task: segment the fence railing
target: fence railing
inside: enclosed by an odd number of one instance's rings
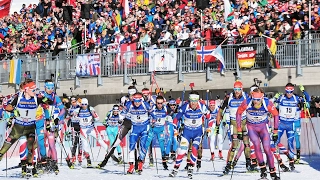
[[[51,78],[51,74],[55,74],[57,69],[60,80],[73,79],[75,78],[75,74],[77,53],[70,51],[61,51],[58,56],[53,57],[51,52],[38,53],[37,55],[14,55],[18,58],[22,59],[22,70],[23,78],[26,71],[29,71],[31,78],[40,81]],[[281,68],[292,67],[302,68],[308,66],[320,66],[320,36],[319,39],[302,40],[291,42],[280,42],[277,46],[277,51],[275,56],[279,63]],[[125,63],[119,66],[117,64],[120,53],[114,53],[103,51],[100,51],[101,65],[101,77],[124,76],[133,76],[150,74],[149,69],[149,64],[147,58],[148,51],[132,51],[122,54],[123,58],[130,58],[134,53],[143,55],[143,61],[135,63],[134,66],[129,66]],[[176,71],[172,72],[159,72],[162,73],[177,73],[182,74],[186,73],[203,72],[210,72],[217,71],[218,63],[205,63],[197,62],[197,54],[195,48],[177,48],[177,64]],[[224,56],[226,68],[226,71],[236,71],[241,70],[238,65],[238,61],[236,57],[237,47],[239,45],[223,45],[222,48]],[[266,51],[266,43],[257,41],[256,43],[257,47],[256,61],[254,66],[250,69],[260,69],[269,68],[270,56]],[[10,67],[10,60],[2,60],[0,63],[0,79],[2,84],[8,83]]]

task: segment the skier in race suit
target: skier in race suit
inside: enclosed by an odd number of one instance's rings
[[[270,138],[267,126],[268,122],[268,113],[272,114],[274,118],[274,122],[273,135],[272,140],[277,141],[278,137],[278,133],[279,115],[277,110],[271,101],[267,98],[265,98],[262,89],[256,87],[251,94],[251,97],[243,101],[239,107],[236,113],[236,120],[238,132],[238,139],[243,141],[242,122],[242,117],[243,113],[246,113],[247,119],[246,123],[248,130],[248,134],[250,139],[254,146],[256,156],[260,167],[261,173],[261,178],[266,178],[267,176],[266,172],[267,172],[266,166],[261,149],[260,141],[264,149],[264,153],[266,154],[269,167],[270,173],[272,180],[278,180],[281,178],[277,177],[274,165],[274,160],[270,145]]]
[[[168,168],[167,162],[169,154],[166,154],[165,145],[165,137],[164,133],[165,129],[165,124],[168,120],[168,118],[172,118],[172,117],[168,115],[168,109],[166,105],[164,105],[164,97],[162,96],[157,96],[156,100],[156,104],[152,107],[151,112],[152,117],[150,125],[151,127],[148,132],[148,137],[146,141],[145,148],[146,149],[148,149],[153,140],[154,136],[156,136],[158,140],[161,152],[163,168],[167,170]],[[146,154],[142,154],[145,156],[141,159],[145,158]]]
[[[232,135],[232,144],[229,150],[227,160],[227,164],[224,170],[223,174],[228,174],[233,167],[233,165],[237,162],[232,162],[236,152],[239,148],[242,145],[239,145],[239,141],[237,138],[238,130],[236,127],[236,112],[238,108],[242,102],[243,101],[248,98],[248,95],[244,92],[243,91],[243,85],[240,81],[236,81],[234,84],[234,90],[230,95],[226,97],[221,107],[217,117],[217,125],[219,129],[222,113],[227,107],[229,109],[230,123],[230,127]],[[249,139],[247,134],[246,123],[246,116],[244,112],[241,117],[242,119],[242,128],[241,132],[243,132],[244,138],[244,140],[240,143],[243,143],[245,147],[246,169],[249,170],[251,166],[250,152],[250,148]]]
[[[111,111],[109,111],[105,119],[105,122],[103,123],[106,127],[107,134],[111,144],[113,144],[116,139],[119,129],[119,125],[120,127],[123,121],[123,117],[124,116],[120,115],[119,107],[118,105],[114,105]],[[118,157],[119,161],[122,161],[121,152],[121,148],[119,144],[116,148],[118,153]]]
[[[289,165],[292,171],[293,170],[295,169],[294,164],[294,139],[295,133],[294,124],[300,117],[296,114],[300,114],[299,111],[299,104],[305,100],[303,99],[299,100],[299,97],[293,94],[294,90],[294,86],[292,83],[288,83],[285,87],[285,94],[281,96],[275,101],[278,105],[279,113],[279,117],[280,121],[279,126],[279,138],[277,142],[275,143],[278,144],[285,130],[286,132],[288,142],[289,158]],[[305,91],[303,86],[300,86],[300,89],[303,93],[305,97],[306,101],[306,103],[310,101],[310,97],[306,91]]]
[[[82,142],[80,136],[80,128],[79,119],[74,117],[73,114],[76,109],[80,108],[80,107],[76,98],[77,97],[72,97],[70,98],[71,102],[71,105],[69,109],[68,110],[67,115],[65,119],[67,121],[68,127],[70,124],[71,128],[71,139],[72,143],[71,152],[72,157],[71,160],[72,164],[75,164],[76,158],[76,152],[78,147],[78,161],[81,165],[82,161]]]
[[[65,108],[60,98],[54,91],[55,86],[51,79],[47,79],[45,82],[45,91],[41,91],[38,93],[54,102],[51,106],[47,106],[43,108],[44,112],[44,119],[36,121],[36,130],[38,137],[38,141],[42,163],[46,157],[50,157],[53,162],[53,170],[58,174],[59,170],[57,163],[58,160],[56,146],[56,137],[60,134],[58,134],[61,124],[64,124]],[[46,149],[44,143],[45,140],[44,135],[47,137],[49,146],[48,154],[46,154]],[[45,131],[43,130],[45,126]]]
[[[36,125],[35,126],[36,118],[36,111],[38,106],[42,104],[54,104],[51,100],[45,97],[41,96],[36,97],[36,84],[29,78],[23,86],[24,91],[17,96],[11,103],[7,105],[5,110],[14,114],[8,122],[10,124],[14,123],[12,129],[3,146],[0,151],[0,161],[2,160],[3,156],[16,141],[22,136],[27,136],[27,145],[28,151],[27,160],[21,160],[22,172],[23,176],[27,174],[27,165],[32,165],[34,153],[36,153],[34,150],[35,135]],[[32,171],[33,176],[37,177],[37,171],[35,166],[33,166]]]
[[[172,177],[177,175],[180,166],[182,162],[183,158],[186,154],[188,150],[190,140],[192,140],[192,151],[190,159],[190,166],[188,166],[188,171],[187,171],[189,178],[192,178],[193,169],[197,160],[199,146],[202,138],[203,132],[203,120],[204,116],[207,112],[207,109],[205,105],[199,102],[200,97],[198,92],[192,91],[189,96],[189,103],[185,103],[180,109],[173,121],[174,123],[176,133],[178,133],[177,129],[177,125],[183,116],[184,118],[184,127],[182,133],[182,135],[178,137],[178,141],[180,141],[180,146],[177,151],[177,156],[173,171],[168,175]]]
[[[89,143],[89,136],[93,137],[107,152],[108,148],[108,142],[105,142],[102,138],[100,134],[95,126],[95,123],[99,121],[99,117],[97,113],[95,112],[94,108],[89,105],[88,99],[84,98],[82,98],[80,108],[76,109],[73,113],[73,116],[79,120],[80,130],[80,136],[82,143],[83,147],[84,155],[87,161],[87,167],[92,167],[92,164],[90,156],[90,151],[93,152],[90,150]]]

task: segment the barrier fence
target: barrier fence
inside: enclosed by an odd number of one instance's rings
[[[60,80],[73,79],[75,78],[75,70],[77,65],[76,60],[78,54],[74,51],[61,51],[57,56],[53,57],[51,52],[44,52],[36,54],[32,54],[14,55],[14,57],[22,60],[22,77],[25,77],[25,72],[29,73],[31,78],[40,81],[51,78],[51,74],[55,74],[57,71]],[[101,49],[99,53],[101,62],[101,77],[126,76],[145,75],[150,74],[149,70],[148,55],[149,50],[129,51],[123,53],[115,52],[108,52]],[[278,42],[275,57],[278,61],[281,67],[281,68],[296,67],[299,69],[309,66],[320,66],[320,36],[319,39],[315,39],[295,41],[286,41]],[[218,63],[203,63],[197,61],[197,53],[195,48],[186,47],[184,48],[177,48],[177,59],[176,70],[172,72],[160,72],[163,73],[176,73],[180,75],[185,73],[206,72],[210,72],[217,71],[218,67]],[[240,71],[236,54],[239,45],[222,45],[222,49],[225,61],[226,71]],[[251,44],[256,46],[256,60],[254,66],[250,69],[258,69],[269,68],[270,56],[266,48],[266,43],[261,41]],[[12,56],[0,61],[0,79],[2,84],[8,84],[10,67],[10,61]],[[125,59],[138,54],[142,55],[142,61],[129,65],[125,63],[119,65],[117,62],[120,55]]]

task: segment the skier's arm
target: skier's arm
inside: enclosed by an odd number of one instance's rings
[[[273,103],[270,101],[269,102],[268,107],[267,107],[269,112],[271,113],[274,119],[274,131],[277,131],[278,130],[279,120],[279,115],[278,111],[275,107]]]
[[[216,124],[219,126],[221,122],[222,116],[223,118],[223,113],[227,107],[228,105],[229,99],[228,95],[223,102],[223,103],[219,110],[218,109],[217,117],[216,122],[217,120]]]
[[[243,100],[242,104],[238,107],[236,114],[236,121],[238,132],[242,132],[241,124],[242,118],[242,113],[246,110],[247,106],[247,104],[246,100],[247,99]]]
[[[60,111],[58,117],[59,121],[60,119],[59,124],[63,124],[64,123],[64,119],[65,113],[66,113],[65,108],[60,98],[61,97],[55,96],[55,99],[56,105],[59,109]]]
[[[91,113],[94,120],[94,122],[98,122],[99,121],[99,117],[97,113],[96,112],[93,107],[89,107],[91,108],[89,109]]]

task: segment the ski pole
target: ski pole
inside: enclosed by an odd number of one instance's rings
[[[243,141],[244,140],[240,140],[238,145],[234,153],[236,155],[238,152],[241,146],[241,144]],[[231,175],[230,180],[232,180],[233,175],[234,171],[234,167],[233,166]]]
[[[154,149],[155,158],[156,166],[157,173],[158,175],[158,171],[157,160],[156,151],[155,147],[153,147]]]

